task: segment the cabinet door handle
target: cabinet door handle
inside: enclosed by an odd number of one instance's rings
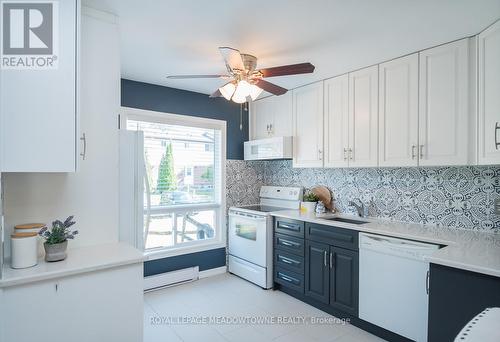
[[[350,148],[348,149],[349,153],[349,160],[353,160],[353,156],[354,154],[352,148]]]
[[[494,135],[495,139],[495,149],[498,150],[499,148],[500,144],[497,139],[497,132],[500,128],[499,122],[496,122],[495,127]]]
[[[273,124],[269,124],[269,131],[271,135],[273,132]]]
[[[429,293],[429,285],[430,275],[430,271],[428,270],[426,274],[426,292],[428,296]]]
[[[327,252],[325,249],[324,254],[324,265],[326,268],[327,264]]]
[[[412,145],[411,150],[411,157],[413,161],[416,157],[416,147],[417,147],[416,145]]]
[[[329,266],[330,264],[330,269],[332,269],[333,265],[333,254],[334,253],[330,252],[330,261],[329,259],[330,263]]]
[[[423,151],[424,145],[419,145],[419,153],[420,151],[419,156],[420,157],[418,158],[423,159],[424,155]]]
[[[318,156],[319,160],[322,160],[323,159],[322,154],[322,152],[323,154],[322,149],[318,149]]]
[[[87,146],[86,135],[87,134],[83,133],[81,138],[80,139],[83,143],[83,150],[80,154],[80,155],[84,161],[86,158],[86,152]]]
[[[344,148],[343,151],[343,160],[346,161],[347,161],[347,153],[348,149],[346,148]]]

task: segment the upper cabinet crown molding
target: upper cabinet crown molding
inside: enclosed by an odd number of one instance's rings
[[[468,146],[471,141],[468,128],[470,111],[469,104],[469,38],[461,40],[426,50],[420,52],[419,109],[419,165],[424,166],[447,165],[467,165],[470,161],[469,150]]]
[[[316,82],[293,90],[293,134],[294,138],[293,147],[293,167],[323,167],[323,94],[323,82]]]
[[[349,166],[358,167],[367,167],[378,166],[378,64],[349,74]]]
[[[75,172],[78,164],[78,115],[78,92],[79,34],[80,0],[59,1],[59,39],[55,43],[59,45],[58,68],[47,70],[0,70],[0,121],[0,172]]]
[[[391,167],[406,166],[418,166],[418,97],[419,57],[416,53],[411,55],[393,60],[379,65],[379,165]]]
[[[478,164],[500,164],[500,21],[497,22],[479,34],[478,39],[478,112],[479,120],[478,141],[479,143]]]

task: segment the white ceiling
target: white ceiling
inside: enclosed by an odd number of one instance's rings
[[[500,0],[267,0],[243,1],[239,0],[83,0],[84,5],[116,14],[120,20],[122,77],[135,80],[210,94],[225,81],[219,80],[167,80],[164,76],[174,74],[202,74],[225,73],[225,67],[217,46],[230,46],[257,56],[259,68],[304,62],[310,62],[316,66],[314,74],[272,78],[267,80],[289,89],[429,47],[477,33],[500,17]]]

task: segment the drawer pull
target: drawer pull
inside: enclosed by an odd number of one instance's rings
[[[278,272],[278,277],[283,280],[284,280],[293,284],[298,284],[300,283],[299,280],[296,279],[286,275],[280,272]]]
[[[281,228],[296,231],[300,231],[300,226],[298,225],[289,224],[281,222],[278,222],[278,227]]]
[[[301,263],[297,261],[280,255],[278,255],[278,260],[283,262],[287,264],[294,265],[299,264]]]
[[[280,243],[281,244],[285,246],[292,247],[298,247],[301,245],[298,243],[293,242],[286,240],[279,239]]]

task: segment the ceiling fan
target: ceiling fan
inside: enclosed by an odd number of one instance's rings
[[[210,78],[217,78],[224,79],[229,81],[209,96],[212,97],[218,97],[222,96],[228,100],[238,103],[242,103],[246,102],[249,96],[253,101],[258,97],[263,90],[275,95],[281,95],[286,93],[287,89],[264,80],[264,78],[289,75],[312,73],[316,67],[310,63],[303,63],[260,69],[256,70],[257,62],[257,57],[247,54],[240,53],[240,51],[236,49],[228,47],[219,47],[219,50],[223,57],[229,74],[203,75],[178,75],[166,76],[170,79],[187,79]]]

